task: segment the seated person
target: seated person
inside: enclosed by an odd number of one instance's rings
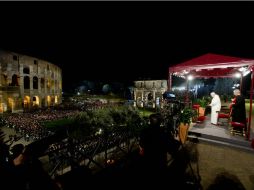
[[[235,101],[236,102],[232,103],[232,112],[231,114],[232,118],[232,122],[237,122],[242,123],[246,126],[244,128],[245,132],[247,130],[246,125],[246,116],[245,101],[244,97],[241,94],[241,93],[239,89],[235,89],[234,92],[235,97]]]

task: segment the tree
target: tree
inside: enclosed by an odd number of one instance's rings
[[[202,87],[198,89],[198,94],[197,98],[201,98],[205,96],[209,96],[209,90],[210,92],[209,87],[207,84],[206,86],[202,86]]]
[[[232,88],[235,83],[237,83],[237,79],[227,78],[218,78],[217,80],[216,78],[215,84],[213,89],[217,94],[222,95],[231,95],[232,93],[233,88],[232,90]]]
[[[111,90],[111,88],[109,84],[105,84],[104,86],[103,84],[102,91],[104,94],[108,94]]]

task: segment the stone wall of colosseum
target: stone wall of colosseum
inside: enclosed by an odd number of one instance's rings
[[[61,69],[57,66],[49,62],[33,57],[19,54],[12,52],[0,51],[0,112],[10,111],[13,112],[21,111],[25,109],[29,109],[33,107],[38,107],[53,106],[61,103],[62,95],[62,73]]]

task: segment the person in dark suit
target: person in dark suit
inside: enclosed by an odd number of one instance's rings
[[[232,115],[232,121],[235,122],[243,123],[245,124],[245,128],[244,128],[246,132],[247,127],[246,126],[246,115],[245,100],[243,96],[242,97],[240,90],[238,89],[236,89],[232,92],[234,93],[235,99],[234,103],[232,103],[232,112],[231,117]]]
[[[143,150],[145,163],[148,166],[152,169],[162,169],[166,167],[167,155],[166,138],[165,134],[161,128],[160,129],[161,119],[158,114],[152,114],[149,119],[150,119],[150,126],[148,127],[141,133],[140,140],[139,145],[140,143],[140,148]]]
[[[41,163],[38,158],[36,158],[28,152],[27,147],[26,147],[22,144],[16,144],[11,148],[10,152],[12,153],[10,156],[8,167],[6,167],[6,172],[7,170],[9,179],[7,179],[9,189],[30,190],[60,190],[60,189],[51,178],[48,174],[43,168]]]
[[[150,126],[144,129],[141,134],[140,137],[140,142],[139,142],[142,153],[144,157],[145,165],[152,171],[156,171],[159,173],[163,173],[167,167],[167,153],[172,154],[174,154],[178,149],[180,145],[179,141],[177,141],[172,137],[168,134],[165,131],[162,127],[160,127],[162,120],[162,116],[159,114],[153,114],[149,116],[150,122]]]

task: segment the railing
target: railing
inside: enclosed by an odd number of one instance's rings
[[[71,168],[73,164],[96,170],[97,169],[101,169],[105,168],[112,159],[119,159],[119,157],[123,157],[129,154],[134,148],[138,148],[138,138],[132,135],[127,131],[117,131],[111,132],[111,134],[107,136],[105,135],[99,135],[81,142],[74,142],[72,143],[66,142],[67,144],[56,150],[47,152],[47,154],[54,154],[58,158],[62,158],[55,161],[57,162],[50,167],[53,168],[49,173],[52,177],[60,173],[64,173],[65,168]],[[114,157],[117,155],[117,158]]]

